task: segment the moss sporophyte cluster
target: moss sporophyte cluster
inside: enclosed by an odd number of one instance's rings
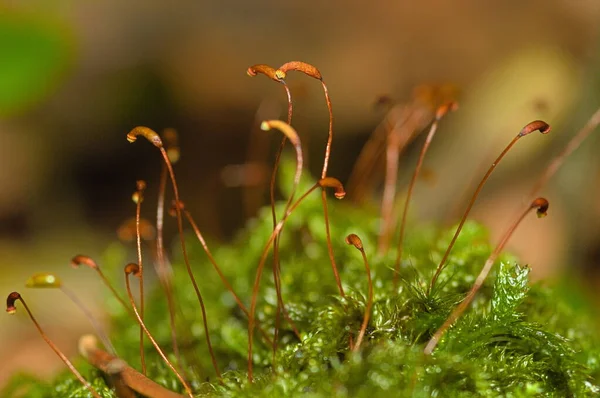
[[[331,101],[320,71],[304,62],[290,62],[276,69],[262,64],[247,69],[251,77],[261,73],[285,88],[289,105],[287,122],[273,120],[262,123],[262,130],[280,131],[285,137],[277,155],[270,187],[272,204],[262,209],[230,245],[210,248],[179,195],[173,165],[179,157],[179,148],[172,130],[160,136],[148,127],[136,127],[126,137],[132,142],[144,137],[159,150],[163,164],[156,217],[156,257],[145,254],[141,240],[141,213],[146,186],[139,180],[133,197],[136,207],[137,262],[123,266],[124,260],[109,249],[102,263],[80,254],[71,263],[92,268],[106,285],[112,332],[108,336],[97,326],[96,336],[83,336],[79,342],[80,357],[64,361],[71,368],[50,384],[28,375],[15,376],[2,393],[2,397],[91,397],[312,396],[316,397],[439,396],[578,397],[600,395],[600,342],[589,313],[573,307],[568,298],[573,296],[541,284],[529,284],[529,269],[501,251],[520,221],[535,209],[539,217],[547,214],[548,200],[536,196],[544,184],[600,121],[600,110],[552,162],[532,191],[531,202],[515,218],[497,246],[491,246],[485,228],[467,219],[471,208],[491,172],[519,139],[534,132],[548,133],[550,126],[539,120],[526,125],[487,170],[456,227],[412,226],[406,220],[412,191],[428,147],[442,118],[457,105],[430,98],[409,115],[419,114],[420,121],[386,123],[386,154],[397,154],[423,130],[428,134],[401,208],[391,214],[404,214],[397,223],[383,217],[396,205],[397,156],[388,156],[382,203],[378,211],[371,205],[353,206],[340,199],[347,194],[340,181],[327,174],[333,134]],[[292,128],[292,97],[284,79],[295,70],[321,82],[331,118],[323,168],[318,180],[303,173],[302,136]],[[7,311],[28,314],[57,355],[62,355],[33,317],[39,306],[14,291],[7,298]],[[163,222],[177,222],[181,251],[172,253],[167,262],[162,236]],[[58,287],[77,301],[54,274],[37,274],[27,284],[31,287]],[[281,156],[286,140],[290,142],[296,156]],[[150,284],[147,266],[155,266],[158,283]],[[126,282],[126,292],[111,285],[118,277]],[[274,201],[276,178],[283,201]]]

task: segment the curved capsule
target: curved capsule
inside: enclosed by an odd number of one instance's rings
[[[93,259],[88,256],[84,255],[75,255],[71,260],[71,266],[74,268],[79,268],[82,264],[87,266],[93,269],[97,269],[99,268],[97,264]]]
[[[534,200],[531,205],[531,208],[537,208],[536,215],[537,213],[538,218],[541,218],[547,216],[547,211],[549,207],[549,203],[547,199],[541,197]]]
[[[281,78],[285,78],[287,71],[297,71],[302,72],[309,76],[322,81],[322,76],[319,70],[314,66],[310,64],[300,61],[292,61],[284,64],[277,69],[276,73],[277,77]]]
[[[518,136],[522,137],[536,131],[538,131],[543,134],[547,134],[551,131],[550,125],[545,122],[540,120],[536,120],[536,121],[531,122],[524,127],[519,133]]]
[[[363,244],[361,239],[355,234],[350,234],[345,238],[345,242],[349,245],[352,245],[357,249],[361,251],[363,250]]]
[[[264,75],[273,80],[281,83],[285,75],[283,77],[279,77],[276,70],[272,67],[268,65],[262,64],[255,64],[257,65],[250,66],[247,70],[247,75],[251,76],[255,76],[260,73]]]
[[[36,273],[29,278],[26,282],[26,287],[33,288],[60,288],[62,284],[61,280],[58,277],[51,273]]]
[[[159,135],[153,130],[147,127],[143,126],[138,126],[133,129],[127,134],[127,138],[128,142],[132,143],[136,141],[138,136],[142,136],[155,146],[159,148],[163,147],[162,141]]]
[[[318,180],[318,185],[323,188],[333,188],[335,191],[334,196],[338,199],[342,199],[345,197],[346,193],[342,183],[337,179],[333,177],[326,177]]]

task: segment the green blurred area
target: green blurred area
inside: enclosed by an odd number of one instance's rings
[[[51,95],[63,82],[69,67],[73,62],[75,54],[75,47],[74,38],[68,25],[49,17],[5,12],[0,14],[0,53],[3,60],[0,64],[0,117],[7,117],[22,114]]]

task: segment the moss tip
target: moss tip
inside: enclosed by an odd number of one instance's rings
[[[61,280],[55,275],[51,273],[37,273],[33,275],[26,281],[25,286],[29,288],[60,288],[62,284]]]

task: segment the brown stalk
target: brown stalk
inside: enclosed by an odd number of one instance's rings
[[[132,274],[137,277],[141,277],[141,269],[136,263],[130,263],[124,267],[126,287],[128,295],[132,308],[141,327],[163,360],[167,365],[175,374],[184,387],[188,395],[193,398],[193,394],[191,388],[169,360],[164,353],[147,328],[139,313],[132,294],[129,279],[129,275]]]
[[[538,131],[543,134],[546,134],[550,132],[550,127],[547,123],[537,120],[526,125],[517,135],[505,148],[492,164],[477,187],[471,199],[455,233],[448,247],[439,264],[428,288],[428,294],[430,294],[445,264],[454,245],[471,210],[478,196],[486,182],[500,161],[519,139],[535,131]]]
[[[300,181],[303,165],[302,146],[297,132],[287,123],[277,120],[271,120],[261,122],[261,129],[267,131],[276,128],[292,143],[296,152],[296,170],[291,193],[288,199],[288,204],[292,201],[295,195],[297,187]],[[251,361],[252,343],[254,324],[254,316],[259,284],[260,284],[260,277],[262,273],[262,266],[258,267],[252,297],[252,303],[249,318],[249,354],[248,358],[249,366],[249,380],[252,381],[252,370]],[[277,290],[281,289],[278,280],[279,280],[278,263],[278,258],[276,258],[276,252],[274,252],[274,265],[273,270],[274,276],[274,280]],[[281,293],[279,290],[278,296],[277,315],[276,321],[277,323],[280,310],[284,306],[281,306],[282,301],[280,301]],[[276,350],[277,332],[274,337],[273,343],[274,359]],[[299,334],[292,322],[291,324],[298,336]],[[275,240],[280,232],[281,228],[275,235]],[[286,214],[289,209],[289,205],[286,205]]]
[[[185,396],[166,389],[129,366],[125,361],[106,352],[98,348],[96,338],[92,335],[85,335],[80,338],[78,346],[80,354],[93,366],[109,376],[115,388],[115,392],[119,398],[136,398],[134,391],[148,398],[181,398]]]
[[[118,293],[103,273],[100,268],[94,260],[89,257],[85,255],[77,255],[72,258],[70,263],[73,268],[79,268],[82,264],[96,271],[102,280],[105,285],[107,286],[114,296],[121,304],[131,316],[135,316],[134,315],[131,309],[125,302]]]
[[[419,156],[416,167],[408,187],[408,191],[404,206],[400,228],[396,261],[394,268],[393,285],[395,290],[397,289],[400,269],[400,265],[403,251],[404,234],[405,232],[406,220],[414,186],[417,179],[424,160],[425,155],[430,145],[437,130],[439,122],[444,115],[450,111],[454,111],[459,107],[455,101],[441,106],[437,109],[435,117]]]
[[[101,398],[97,391],[83,377],[57,346],[49,339],[35,318],[21,295],[17,292],[13,292],[8,295],[6,302],[6,312],[13,315],[16,311],[15,301],[20,300],[33,323],[42,337],[50,347],[61,359],[75,376],[90,392],[95,398]]]
[[[288,211],[293,200],[299,183],[303,166],[303,155],[301,143],[297,132],[288,124],[278,120],[270,120],[261,123],[261,129],[267,131],[273,128],[280,130],[283,134],[284,138],[288,139],[294,147],[296,154],[296,170],[291,193],[286,203],[284,213]],[[300,339],[300,334],[297,328],[287,312],[284,305],[281,291],[280,270],[278,237],[281,232],[280,230],[274,241],[273,268],[274,283],[276,288],[277,298],[276,320],[275,325],[275,332],[272,345],[273,351],[273,359],[274,361],[277,348],[278,335],[280,314],[283,313],[286,320],[292,329],[296,336]],[[274,227],[276,226],[276,218],[274,210],[274,194],[272,191],[272,212]],[[276,167],[275,167],[270,186],[274,187]],[[279,161],[279,156],[283,148],[284,141],[283,140],[276,161],[276,165]],[[287,115],[291,119],[291,112]],[[289,102],[291,105],[291,97],[289,97]]]
[[[388,251],[394,228],[395,228],[394,208],[398,179],[398,174],[399,160],[400,156],[408,144],[417,137],[421,129],[425,127],[424,123],[425,117],[424,107],[417,103],[406,105],[401,118],[395,121],[387,136],[385,151],[385,173],[380,215],[381,224],[377,250],[380,255],[384,254]],[[429,119],[429,112],[427,112],[427,123]]]
[[[278,236],[274,239],[273,248],[273,264],[272,268],[277,300],[276,316],[272,346],[273,368],[275,368],[275,360],[279,335],[280,318],[282,313],[295,334],[299,337],[299,333],[294,323],[289,316],[285,307],[283,300],[281,288],[281,280],[280,276],[281,270],[279,256],[279,241]],[[285,144],[288,136],[284,135],[280,145],[276,154],[274,166],[271,175],[269,190],[272,215],[272,219],[273,229],[277,225],[277,219],[275,209],[275,192],[276,176]],[[286,83],[282,79],[286,92],[288,105],[287,124],[291,125],[293,110],[293,104],[290,90]],[[291,194],[286,203],[284,213],[289,207],[293,198]]]
[[[26,282],[25,286],[29,288],[56,288],[60,290],[79,308],[89,321],[107,349],[115,355],[116,351],[104,329],[93,314],[91,312],[77,296],[74,292],[67,288],[60,279],[56,275],[49,273],[38,273],[31,276]]]
[[[530,197],[535,197],[548,181],[558,170],[562,165],[567,157],[569,157],[593,131],[597,128],[600,123],[600,109],[598,109],[591,117],[585,125],[569,142],[565,147],[550,163],[540,178],[535,185],[530,193]]]
[[[276,319],[275,318],[274,336],[272,342],[272,355],[273,367],[275,367],[275,360],[279,334],[280,317],[282,313],[296,336],[300,339],[300,334],[295,324],[289,315],[284,305],[281,289],[281,280],[280,276],[281,270],[279,256],[279,238],[281,231],[275,238],[273,245],[273,275],[277,298]],[[274,189],[278,167],[284,146],[288,138],[288,134],[284,133],[282,141],[277,153],[275,163],[271,177],[270,188],[270,194],[272,215],[273,229],[277,224],[277,219],[275,211],[275,202]],[[292,114],[292,105],[291,94],[286,84],[286,91],[288,95],[288,125],[290,125]],[[293,190],[287,200],[284,210],[284,214],[289,208],[295,194],[297,183],[295,181]],[[265,131],[265,125],[261,123],[261,129]],[[297,150],[296,144],[290,139],[296,150]],[[298,143],[301,151],[301,145]],[[280,127],[285,128],[281,124]]]
[[[244,219],[249,219],[255,216],[258,210],[262,205],[262,199],[264,191],[270,187],[268,185],[270,180],[266,177],[267,171],[267,167],[266,160],[269,148],[268,139],[260,130],[260,123],[264,120],[272,119],[274,115],[273,106],[273,102],[268,100],[263,100],[256,111],[254,118],[254,122],[250,133],[247,151],[246,152],[246,161],[243,166],[245,171],[248,166],[252,168],[251,174],[260,174],[260,176],[252,176],[253,184],[242,178],[239,185],[243,187],[243,191]],[[288,114],[289,112],[289,103],[288,105]]]
[[[156,238],[157,264],[156,270],[167,300],[167,305],[169,313],[169,322],[171,334],[171,342],[174,354],[177,359],[179,366],[182,366],[182,361],[177,340],[177,336],[175,322],[175,308],[173,296],[171,279],[172,273],[172,269],[166,258],[163,240],[165,194],[168,174],[166,165],[163,163],[161,167],[157,205],[156,228],[157,233]],[[166,150],[168,157],[172,164],[176,163],[180,159],[180,153],[177,132],[173,129],[164,129],[163,136],[167,148]]]
[[[538,198],[533,201],[508,229],[497,246],[486,261],[474,284],[461,303],[457,306],[439,329],[434,334],[424,349],[425,355],[430,355],[443,335],[452,324],[462,315],[474,298],[476,294],[482,286],[497,258],[514,232],[521,222],[531,210],[536,209],[538,217],[546,216],[549,205],[548,201],[544,198]]]
[[[273,275],[277,298],[276,318],[274,332],[274,337],[272,341],[273,359],[274,363],[276,353],[279,329],[280,315],[282,310],[288,322],[296,334],[299,335],[297,329],[286,311],[281,292],[279,253],[279,242],[277,236],[274,241],[273,262]],[[279,77],[276,70],[268,65],[258,64],[248,68],[247,73],[250,76],[255,76],[260,73],[277,82],[283,84],[286,92],[288,105],[287,124],[291,125],[293,110],[293,104],[290,90],[283,77]],[[275,210],[275,191],[276,177],[282,153],[288,137],[284,135],[275,157],[274,166],[271,175],[269,190],[272,219],[273,229],[277,224],[277,218]],[[289,208],[290,204],[293,199],[293,195],[289,195],[284,212]]]
[[[364,249],[363,244],[360,238],[355,234],[351,234],[346,237],[345,241],[349,245],[353,245],[356,249],[360,251],[365,267],[367,275],[368,285],[368,297],[363,320],[358,337],[352,351],[358,351],[363,340],[365,335],[367,326],[369,321],[372,307],[373,299],[373,287],[371,278],[371,274],[369,264]]]
[[[177,219],[178,229],[182,252],[188,275],[190,278],[200,305],[203,318],[203,323],[207,345],[209,350],[213,366],[218,378],[222,379],[211,343],[205,305],[201,294],[191,268],[185,242],[185,237],[183,231],[183,225],[181,212],[179,206],[175,206]],[[162,156],[169,173],[172,184],[173,191],[176,203],[180,202],[179,192],[174,172],[169,158],[163,146],[162,141],[157,133],[147,127],[137,126],[127,134],[127,140],[131,143],[135,142],[138,135],[141,135],[149,141],[160,150]]]
[[[333,116],[332,105],[327,86],[324,81],[321,72],[313,65],[300,61],[292,61],[286,63],[279,67],[275,74],[279,79],[284,79],[289,71],[296,71],[301,72],[311,77],[320,81],[323,89],[329,115],[329,120],[328,137],[325,151],[324,160],[321,176],[322,179],[326,177],[330,158],[333,133]],[[345,298],[345,295],[335,260],[331,238],[328,211],[326,194],[323,189],[321,195],[323,205],[328,253],[332,267],[337,286],[341,296]]]
[[[382,105],[389,104],[386,115],[371,134],[362,149],[353,167],[347,184],[348,190],[354,202],[358,203],[362,203],[366,194],[366,188],[373,179],[373,173],[378,164],[384,149],[386,138],[395,123],[394,119],[398,118],[395,115],[396,111],[403,108],[395,103],[392,99],[387,100],[388,96],[383,100],[378,100]]]
[[[320,180],[308,190],[298,199],[290,207],[283,217],[278,223],[269,238],[261,255],[254,283],[250,311],[248,333],[248,378],[251,383],[253,380],[252,357],[253,334],[254,332],[256,307],[260,279],[269,250],[273,241],[283,228],[286,221],[292,213],[302,202],[306,198],[314,191],[319,188],[331,187],[335,189],[335,198],[342,199],[346,194],[340,181],[332,177],[328,177]]]
[[[139,267],[139,283],[140,305],[140,316],[143,323],[144,315],[144,295],[143,272],[143,262],[141,240],[140,224],[141,214],[141,204],[144,200],[143,193],[146,187],[146,183],[142,180],[138,180],[136,183],[136,192],[132,195],[132,199],[136,206],[135,224],[136,226],[136,237],[137,259]],[[144,332],[142,327],[140,326],[139,334],[140,338],[139,347],[142,372],[145,376],[146,373],[146,368],[144,347],[143,343],[144,337]]]
[[[249,313],[247,308],[243,303],[223,273],[211,252],[201,232],[189,211],[185,207],[184,203],[180,201],[179,205],[184,216],[185,216],[193,230],[198,240],[202,246],[206,254],[225,287],[230,292],[241,311],[248,317]],[[273,343],[266,332],[258,325],[259,328],[263,336],[269,345]],[[174,205],[169,212],[173,215],[175,215]]]

